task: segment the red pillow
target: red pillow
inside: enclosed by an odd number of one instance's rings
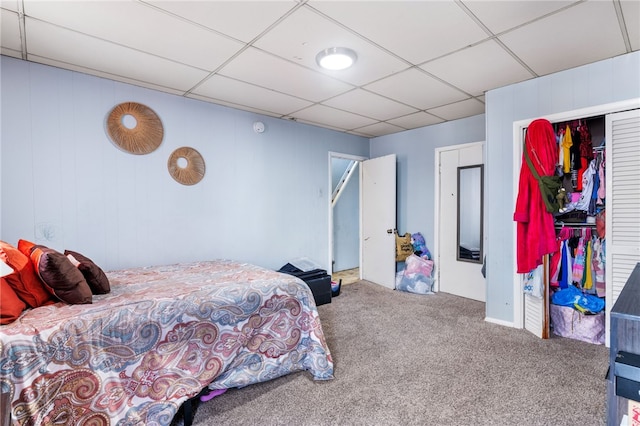
[[[0,258],[12,268],[14,269],[14,273],[4,277],[19,298],[25,302],[28,307],[34,308],[56,302],[54,298],[41,281],[36,273],[32,264],[27,256],[11,245],[3,241],[0,241]]]
[[[16,320],[27,307],[25,303],[18,296],[5,278],[0,278],[0,325],[8,324]]]
[[[78,268],[83,275],[92,291],[93,294],[106,294],[110,292],[110,284],[106,275],[103,270],[90,259],[83,255],[75,251],[65,250],[64,254],[68,257],[73,264]]]
[[[30,259],[43,283],[62,301],[69,304],[87,304],[92,303],[92,292],[82,273],[77,269],[65,255],[47,247],[40,245],[36,245],[31,248]]]

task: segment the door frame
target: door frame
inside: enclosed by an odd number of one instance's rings
[[[327,193],[328,215],[328,259],[327,263],[328,267],[327,271],[331,275],[333,272],[333,250],[334,240],[333,235],[334,231],[333,214],[333,209],[331,201],[333,188],[332,187],[332,159],[335,158],[345,159],[355,161],[361,163],[370,158],[355,155],[329,151],[328,154],[328,189]],[[362,226],[361,213],[358,220],[359,231],[358,229],[359,239],[360,241],[362,238]],[[359,206],[361,210],[361,202],[362,180],[359,181]],[[359,261],[359,267],[361,267],[362,257],[361,248],[361,244],[359,244],[359,253],[358,257]],[[359,278],[361,278],[360,272],[359,270]],[[357,167],[361,167],[360,163]]]
[[[551,123],[560,122],[592,116],[603,115],[619,112],[640,107],[640,98],[636,98],[628,100],[610,103],[552,114],[544,115],[540,117],[530,118],[513,122],[513,141],[514,141],[512,165],[513,165],[512,202],[512,206],[515,206],[518,193],[518,180],[522,157],[522,147],[524,143],[524,129],[528,127],[531,122],[539,118],[544,118],[550,121]],[[513,327],[522,329],[524,326],[524,293],[521,291],[523,275],[517,273],[517,267],[516,262],[517,254],[517,223],[513,220],[512,227],[512,251],[513,255],[511,267],[513,276]]]
[[[434,148],[434,206],[435,210],[434,219],[434,245],[432,255],[435,265],[435,280],[433,289],[434,293],[440,291],[440,282],[439,277],[440,271],[438,266],[440,263],[440,239],[439,232],[441,195],[440,186],[440,178],[441,152],[458,150],[474,146],[481,145],[483,146],[483,158],[486,142],[487,141],[479,141]],[[486,233],[482,232],[485,237],[482,238],[486,238]],[[485,187],[486,185],[486,177],[485,179]],[[485,211],[485,218],[486,216],[486,209]]]

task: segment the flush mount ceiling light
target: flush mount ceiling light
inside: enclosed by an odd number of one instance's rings
[[[348,48],[340,47],[331,47],[323,50],[317,54],[316,61],[320,67],[329,70],[342,70],[348,68],[354,64],[357,58],[356,52]]]

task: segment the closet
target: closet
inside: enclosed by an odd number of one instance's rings
[[[548,294],[551,335],[576,339],[597,344],[605,344],[605,316],[606,294],[605,265],[606,233],[606,159],[605,116],[597,116],[562,122],[554,123],[558,153],[557,175],[562,176],[562,185],[557,197],[561,202],[561,211],[554,215],[558,251],[545,258],[547,269],[544,279]]]
[[[559,247],[567,250],[567,244],[575,261],[576,253],[583,266],[571,267],[571,276],[567,268],[558,270],[562,257],[550,255],[546,257],[538,272],[543,278],[542,298],[523,294],[523,327],[542,338],[554,337],[550,310],[557,310],[553,303],[554,294],[561,288],[559,279],[564,279],[563,286],[569,283],[585,293],[600,299],[605,303],[603,317],[605,332],[604,342],[608,347],[610,310],[634,267],[640,260],[640,110],[637,105],[626,110],[602,107],[599,114],[583,115],[568,119],[569,113],[556,117],[549,118],[556,132],[560,149],[567,126],[573,137],[577,130],[581,149],[565,150],[563,154],[569,153],[569,168],[563,168],[563,186],[567,193],[566,202],[574,207],[563,214],[555,214],[555,226]],[[582,185],[585,172],[594,178],[589,185],[597,185],[600,190],[594,194],[592,186],[589,197],[583,196],[586,192]],[[582,144],[588,138],[586,128],[590,137],[590,143]],[[597,256],[595,268],[593,256]],[[590,265],[590,270],[586,271],[586,265]]]

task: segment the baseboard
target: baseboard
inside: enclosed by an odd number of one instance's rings
[[[516,328],[514,323],[512,322],[502,320],[489,317],[485,317],[485,321],[496,324],[508,327],[515,328]]]

